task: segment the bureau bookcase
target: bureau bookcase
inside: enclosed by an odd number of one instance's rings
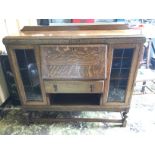
[[[124,127],[126,123],[126,115],[129,111],[132,93],[139,63],[143,49],[143,43],[146,41],[144,37],[133,30],[114,30],[108,29],[103,26],[103,28],[95,26],[89,27],[78,26],[62,27],[54,27],[27,27],[18,35],[4,37],[3,42],[6,47],[14,74],[23,109],[28,112],[35,111],[104,111],[119,112],[123,115],[121,120],[113,120],[109,119],[110,122],[122,123]],[[97,119],[94,121],[109,121],[105,119]],[[89,121],[89,119],[80,119],[85,121]]]

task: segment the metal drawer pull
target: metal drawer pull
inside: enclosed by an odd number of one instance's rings
[[[57,93],[58,88],[57,85],[53,85],[55,93],[56,91]]]
[[[94,85],[90,85],[90,91],[93,92]]]

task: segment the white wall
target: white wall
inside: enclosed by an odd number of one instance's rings
[[[6,100],[9,96],[9,94],[5,79],[2,69],[2,68],[0,63],[0,105],[6,101]]]
[[[0,19],[0,51],[5,51],[5,48],[2,42],[2,39],[6,36],[15,34],[19,33],[20,29],[21,29],[25,26],[30,26],[34,25],[33,26],[37,25],[37,20],[35,19]]]
[[[0,54],[1,52],[2,51],[6,51],[5,47],[2,42],[2,39],[6,36],[14,34],[19,33],[20,29],[22,29],[24,25],[25,26],[37,25],[37,21],[36,19],[32,20],[26,19],[22,20],[24,19],[0,19]],[[5,102],[6,99],[8,98],[9,94],[6,83],[3,72],[1,67],[1,63],[0,65],[0,105]]]

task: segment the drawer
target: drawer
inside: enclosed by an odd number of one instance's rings
[[[104,81],[44,81],[45,89],[46,93],[103,93],[104,83]]]
[[[82,79],[89,80],[105,80],[106,78],[106,74],[107,54],[107,47],[108,46],[99,44],[97,45],[43,45],[39,48],[41,48],[41,66],[42,78],[45,80],[84,80]]]

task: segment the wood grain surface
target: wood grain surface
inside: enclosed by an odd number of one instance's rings
[[[104,80],[106,77],[106,68],[107,46],[105,45],[55,45],[51,46],[47,45],[48,46],[41,46],[41,57],[42,77],[44,79],[58,79],[56,80],[63,79],[69,80],[72,79],[83,79],[81,80],[90,79],[99,79]]]
[[[92,24],[94,23],[88,24],[89,23],[85,24],[76,24],[76,25],[72,23],[68,23],[66,24],[57,25],[49,26],[24,26],[21,30],[21,32],[30,31],[71,31],[75,30],[73,31],[82,30],[122,30],[129,29],[129,25],[127,24],[102,24],[104,23],[100,24],[98,23]]]
[[[104,81],[44,81],[45,89],[46,93],[103,93],[104,83]]]

